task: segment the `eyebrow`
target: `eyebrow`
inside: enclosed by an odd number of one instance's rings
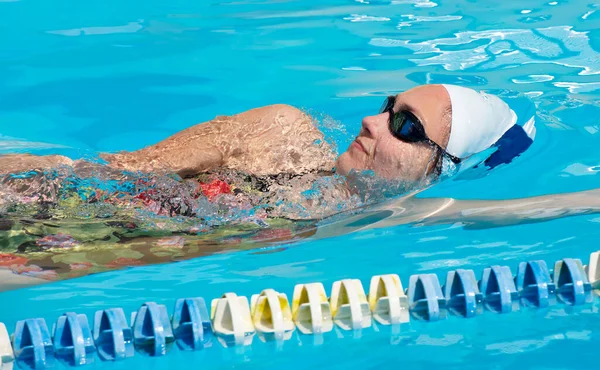
[[[413,106],[409,104],[404,102],[400,102],[399,110],[407,110],[414,114],[424,127],[425,127],[424,121],[421,117],[421,114],[418,114],[417,109]],[[398,102],[398,98],[399,94],[394,96],[394,101],[393,106],[395,107]]]

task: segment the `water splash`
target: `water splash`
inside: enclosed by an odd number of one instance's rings
[[[327,142],[336,156],[339,154],[339,149],[337,143],[339,141],[351,141],[354,137],[347,130],[345,125],[341,121],[337,120],[325,113],[309,109],[304,109],[303,111],[312,118],[312,123],[317,129],[323,133],[325,142]]]

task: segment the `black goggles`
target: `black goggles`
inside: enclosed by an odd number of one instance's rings
[[[393,136],[403,141],[412,143],[423,142],[437,149],[454,163],[459,164],[461,159],[452,155],[435,142],[428,137],[421,122],[411,111],[403,110],[395,113],[393,109],[396,98],[395,96],[388,96],[384,102],[379,112],[380,113],[389,112],[389,129]]]

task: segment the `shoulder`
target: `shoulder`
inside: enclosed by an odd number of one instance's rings
[[[233,117],[244,120],[260,120],[279,119],[284,121],[282,122],[294,122],[300,120],[306,120],[310,121],[310,116],[299,109],[293,106],[285,104],[275,104],[252,109],[238,114]]]
[[[294,174],[310,172],[320,170],[330,170],[334,166],[335,154],[330,146],[325,140],[324,135],[319,129],[315,120],[303,111],[293,106],[282,104],[275,104],[250,110],[231,117],[230,119],[234,126],[233,143],[238,147],[228,159],[228,167],[240,169],[244,171],[259,174],[267,174],[290,173]],[[227,145],[232,145],[230,141]]]
[[[288,135],[296,135],[296,138],[303,137],[311,143],[316,140],[323,140],[323,135],[317,126],[316,122],[310,115],[296,107],[285,104],[275,104],[257,108],[240,113],[231,117],[231,120],[237,124],[242,129],[248,132],[255,132],[262,140],[264,135],[272,135],[279,136],[284,135],[280,139],[287,138]]]

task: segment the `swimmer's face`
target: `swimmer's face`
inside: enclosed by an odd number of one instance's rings
[[[418,181],[431,171],[435,161],[439,159],[440,152],[424,142],[414,143],[402,141],[392,135],[389,129],[389,113],[384,113],[365,117],[362,121],[362,127],[356,139],[345,152],[337,159],[336,168],[338,173],[345,175],[353,169],[360,171],[365,170],[372,170],[376,175],[388,179],[396,179],[408,181]],[[394,113],[405,109],[411,112],[421,121],[428,137],[445,149],[449,138],[451,122],[451,105],[450,98],[445,88],[440,85],[426,85],[411,89],[396,96],[394,107]]]

